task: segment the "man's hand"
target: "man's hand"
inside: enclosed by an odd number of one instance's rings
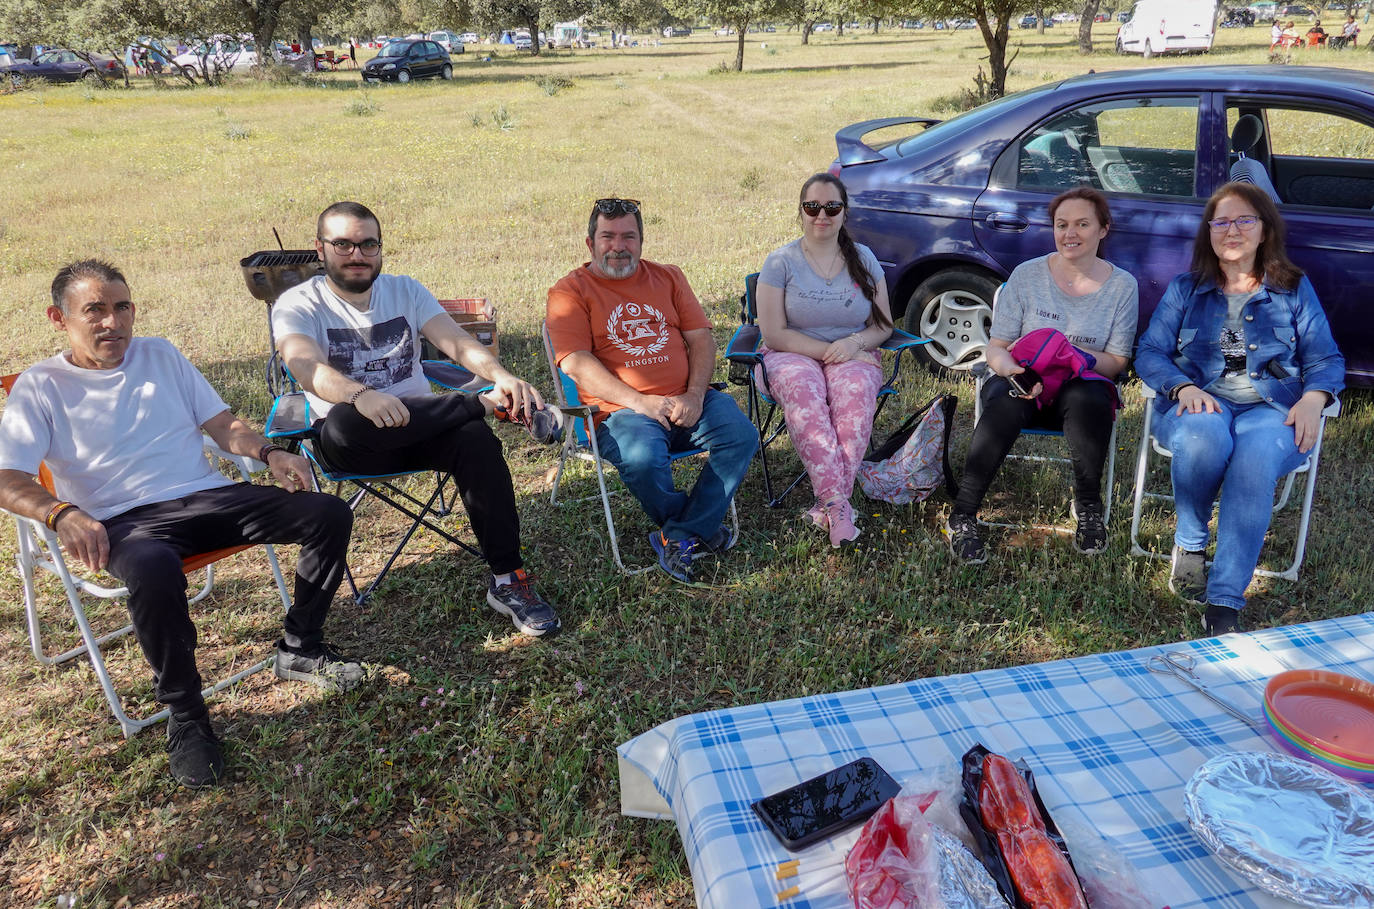
[[[493,387],[485,396],[501,405],[507,412],[513,415],[532,413],[543,408],[544,400],[536,388],[529,383],[507,372],[503,376],[493,379]]]
[[[357,398],[354,405],[358,412],[371,421],[379,428],[392,428],[408,425],[410,415],[408,410],[398,397],[370,388]]]
[[[57,524],[56,533],[64,549],[93,571],[104,570],[108,563],[110,548],[107,532],[103,524],[76,508],[70,508],[60,515]]]
[[[274,450],[268,453],[268,467],[277,484],[289,492],[305,491],[311,489],[311,469],[307,458],[282,450]]]
[[[698,392],[689,390],[680,395],[669,397],[670,407],[668,416],[671,423],[680,427],[689,428],[695,425],[700,420],[704,405],[704,391]]]
[[[1327,403],[1328,395],[1324,392],[1314,391],[1305,393],[1288,412],[1285,421],[1285,425],[1293,426],[1295,433],[1295,443],[1301,453],[1306,454],[1315,445],[1321,418],[1321,413]]]
[[[1178,407],[1175,412],[1177,417],[1186,412],[1191,413],[1219,413],[1223,410],[1216,398],[1194,385],[1188,385],[1178,391],[1177,395]]]
[[[674,399],[657,395],[640,395],[630,406],[632,410],[657,422],[666,429],[670,428],[671,415],[674,405]]]

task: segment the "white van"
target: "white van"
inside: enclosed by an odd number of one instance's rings
[[[1205,53],[1210,51],[1213,42],[1218,8],[1218,4],[1212,0],[1136,0],[1129,20],[1120,26],[1116,42],[1117,53],[1140,53],[1147,59],[1159,53]]]

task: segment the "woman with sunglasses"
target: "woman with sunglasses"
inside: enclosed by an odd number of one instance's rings
[[[867,247],[855,243],[845,229],[848,194],[840,180],[826,172],[811,176],[801,187],[799,211],[803,236],[767,256],[757,284],[757,320],[763,340],[763,366],[770,392],[783,407],[789,434],[811,482],[816,501],[806,512],[807,521],[828,534],[832,546],[838,547],[859,537],[850,501],[859,464],[869,442],[882,375],[875,349],[889,337],[893,329],[884,277],[876,257]]]
[[[1086,555],[1103,551],[1107,543],[1101,488],[1117,401],[1113,379],[1126,367],[1137,327],[1138,292],[1135,278],[1101,258],[1101,244],[1110,230],[1111,218],[1106,198],[1094,189],[1081,187],[1063,192],[1050,201],[1048,209],[1056,251],[1030,260],[1015,268],[997,298],[985,360],[991,376],[980,388],[982,411],[972,437],[961,482],[945,530],[953,556],[967,564],[981,564],[987,557],[976,513],[997,472],[1022,430],[1032,426],[1062,430],[1070,450],[1073,473],[1074,546]],[[1038,381],[1027,389],[1019,377],[1026,371],[1011,351],[1029,333],[1046,328],[1060,332],[1092,372],[1062,382],[1052,400],[1041,399],[1043,388]]]
[[[1316,440],[1322,411],[1344,387],[1345,366],[1310,280],[1286,256],[1284,224],[1272,199],[1254,184],[1233,182],[1223,186],[1208,200],[1194,243],[1191,271],[1172,280],[1140,341],[1135,367],[1145,383],[1157,391],[1155,437],[1172,452],[1171,472],[1177,516],[1169,588],[1185,600],[1206,606],[1203,627],[1210,636],[1239,630],[1239,616],[1270,520],[1277,480],[1300,465]],[[1209,522],[1220,491],[1215,557],[1209,574],[1205,559]]]

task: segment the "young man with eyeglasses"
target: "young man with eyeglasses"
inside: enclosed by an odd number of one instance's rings
[[[727,551],[737,540],[724,519],[758,445],[758,432],[730,397],[709,387],[717,352],[710,322],[679,267],[640,259],[644,223],[637,200],[610,198],[593,203],[586,242],[592,258],[556,283],[547,296],[547,327],[559,367],[576,382],[585,402],[599,407],[596,432],[600,453],[616,466],[623,480],[658,528],[649,536],[661,569],[680,582],[693,583],[698,558]],[[709,458],[689,493],[677,490],[671,473],[670,453],[695,448],[706,449]]]
[[[558,632],[560,624],[553,606],[537,591],[520,555],[520,533],[512,480],[499,441],[484,419],[489,415],[525,426],[536,440],[551,444],[561,439],[562,414],[531,385],[507,371],[487,349],[458,326],[423,285],[409,276],[382,275],[382,238],[379,220],[367,207],[355,202],[336,202],[318,216],[316,249],[326,271],[285,292],[272,308],[272,323],[281,359],[304,390],[319,430],[319,454],[334,468],[362,475],[382,475],[430,469],[453,472],[481,551],[491,571],[486,601],[525,634],[537,637]],[[465,369],[492,382],[492,390],[479,394],[433,394],[421,368],[421,336]]]

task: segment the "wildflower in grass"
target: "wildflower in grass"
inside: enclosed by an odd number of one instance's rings
[[[445,692],[445,686],[441,686],[436,689],[436,695],[443,695]]]
[[[419,707],[424,708],[428,707],[429,702],[429,698],[426,696],[421,699],[419,703]]]
[[[165,860],[167,854],[160,852],[154,854],[154,860],[157,862],[161,862]]]
[[[583,683],[578,679],[575,683],[575,688],[576,692],[579,697],[585,693],[585,689]]]
[[[296,777],[302,776],[304,768],[302,763],[296,763],[294,768]]]

